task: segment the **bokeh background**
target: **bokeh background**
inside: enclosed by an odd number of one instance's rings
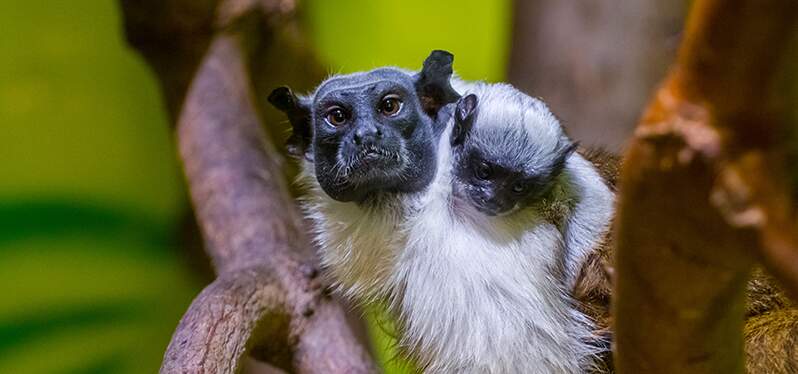
[[[1,0],[0,5],[0,292],[7,297],[0,298],[0,373],[156,373],[175,326],[194,296],[213,278],[192,218],[162,92],[143,59],[126,44],[119,3],[112,0]],[[573,138],[587,146],[598,145],[620,152],[654,86],[664,76],[679,43],[689,0],[672,1],[650,0],[620,1],[592,0],[304,0],[298,10],[299,28],[310,44],[306,46],[328,74],[345,73],[387,65],[416,69],[432,49],[445,49],[455,54],[455,73],[468,80],[507,81],[547,102]],[[373,338],[376,355],[388,374],[412,370],[392,356],[389,320],[378,310],[367,310],[368,334]],[[798,99],[798,46],[782,83],[787,103]],[[308,82],[282,82],[304,88]],[[265,123],[269,126],[288,126],[284,123]],[[791,112],[798,118],[798,105]]]
[[[198,263],[196,245],[185,234],[191,231],[190,209],[167,117],[156,81],[140,56],[125,44],[119,6],[115,1],[2,0],[0,4],[0,269],[0,319],[0,373],[156,373],[174,327],[194,296],[208,281],[208,274]],[[505,80],[512,22],[510,1],[329,1],[306,1],[300,16],[318,56],[330,73],[357,71],[383,65],[417,68],[431,49],[447,49],[455,54],[457,72],[466,79]],[[377,352],[389,372],[402,372],[401,363],[391,360],[390,343],[374,317],[369,330],[377,342]]]

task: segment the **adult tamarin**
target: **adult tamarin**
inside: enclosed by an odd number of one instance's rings
[[[592,367],[598,348],[590,321],[577,310],[567,291],[588,250],[600,239],[612,214],[612,195],[592,166],[577,154],[554,117],[543,104],[506,85],[471,85],[454,82],[463,91],[474,91],[454,107],[443,107],[461,96],[450,87],[451,55],[434,51],[419,74],[389,68],[330,78],[308,97],[298,98],[285,89],[275,91],[270,100],[289,114],[294,130],[293,142],[304,156],[302,180],[310,190],[305,206],[314,225],[323,263],[341,293],[359,302],[385,301],[398,321],[401,347],[427,372],[546,373],[553,372],[576,373]],[[490,188],[490,195],[465,192],[473,181],[464,176],[475,171],[469,161],[478,152],[498,168],[517,158],[513,182],[523,182],[525,189],[516,195],[510,210],[500,188]],[[496,149],[503,138],[506,143],[501,153]],[[457,117],[450,121],[450,110],[454,109]],[[450,134],[455,123],[459,131]]]

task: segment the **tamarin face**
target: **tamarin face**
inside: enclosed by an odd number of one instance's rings
[[[477,95],[470,94],[459,101],[455,110],[455,124],[452,137],[453,149],[455,193],[463,195],[478,211],[491,216],[507,214],[525,207],[539,200],[549,191],[564,168],[566,160],[577,146],[565,137],[555,119],[544,105],[508,86],[492,85],[492,89],[484,90],[483,100],[477,105]],[[490,110],[479,110],[490,106]]]
[[[496,158],[481,152],[479,148],[470,147],[461,158],[456,177],[461,184],[461,187],[475,208],[484,214],[492,216],[506,214],[525,207],[538,200],[547,193],[562,169],[562,164],[552,165],[540,170],[533,171],[507,163],[507,158],[501,157]]]
[[[367,73],[335,78],[324,83],[318,90],[313,102],[313,148],[316,176],[324,191],[333,198],[342,201],[359,201],[372,191],[416,191],[428,184],[435,172],[436,145],[432,118],[423,112],[414,88],[412,77],[405,73],[394,69],[380,69]]]
[[[436,170],[437,141],[448,118],[439,114],[441,107],[456,100],[459,96],[450,86],[452,55],[442,51],[433,51],[418,74],[409,73],[395,68],[382,68],[367,72],[333,77],[322,83],[311,96],[303,99],[297,98],[286,88],[279,88],[270,95],[270,101],[289,116],[294,131],[288,145],[314,163],[316,179],[327,195],[336,200],[361,202],[374,192],[412,192],[421,190],[431,182]]]

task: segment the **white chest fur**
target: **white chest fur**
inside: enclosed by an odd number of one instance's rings
[[[603,202],[577,203],[573,212],[589,218],[588,224],[573,216],[566,221],[565,231],[529,212],[517,212],[513,219],[485,217],[452,197],[448,142],[441,141],[439,169],[433,184],[423,192],[393,196],[370,208],[335,201],[324,195],[310,174],[303,178],[312,190],[306,204],[307,214],[314,221],[323,264],[343,294],[358,302],[387,301],[402,328],[400,344],[417,358],[428,372],[529,373],[575,373],[587,366],[596,352],[587,342],[591,337],[589,320],[575,310],[566,292],[571,275],[591,246],[597,242],[606,227],[606,222],[589,223],[605,217]],[[580,177],[586,171],[596,173],[580,159],[569,163],[565,173],[580,175],[568,178],[578,184],[572,189],[581,196],[608,197],[583,185],[592,175]],[[609,213],[611,217],[612,194],[604,187],[608,195]],[[304,170],[313,170],[308,163]]]
[[[404,234],[406,238],[405,248],[400,256],[391,282],[403,291],[393,306],[399,313],[404,329],[401,343],[411,348],[431,372],[520,373],[579,373],[593,353],[591,347],[583,342],[590,338],[590,325],[586,318],[576,312],[566,292],[562,269],[564,253],[563,238],[558,228],[530,210],[518,212],[511,217],[488,217],[478,213],[467,204],[453,198],[447,143],[441,143],[438,175],[424,196],[421,207],[407,220]]]

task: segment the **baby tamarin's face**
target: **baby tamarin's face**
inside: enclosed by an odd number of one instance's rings
[[[565,161],[577,146],[565,137],[559,124],[542,102],[531,98],[507,85],[487,85],[477,88],[478,95],[471,94],[463,98],[457,103],[452,141],[454,155],[453,178],[455,193],[464,197],[479,211],[489,216],[504,215],[524,208],[537,201],[548,193],[565,166]]]

